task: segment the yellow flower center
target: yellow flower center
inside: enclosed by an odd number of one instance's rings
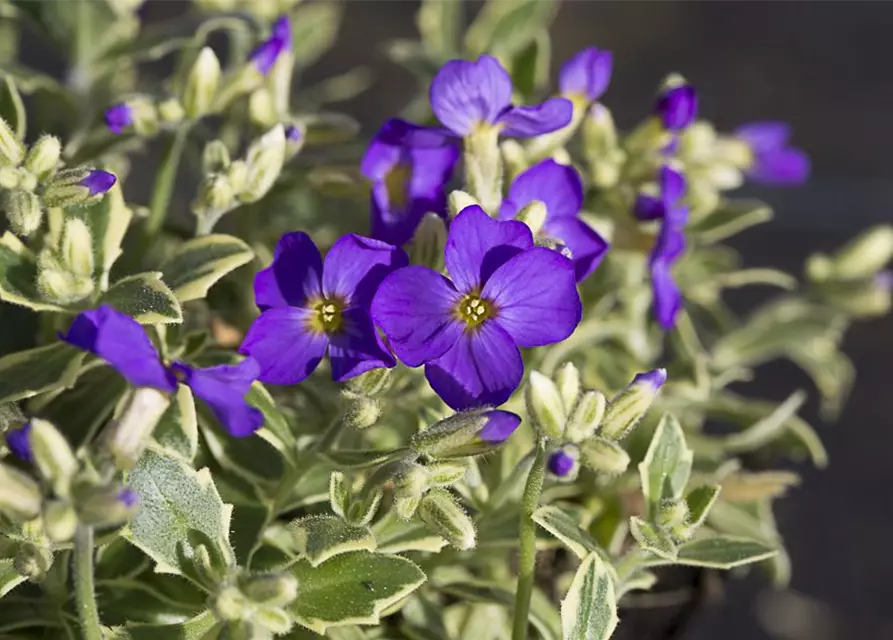
[[[474,328],[480,326],[488,319],[493,317],[495,310],[494,306],[488,301],[476,294],[468,294],[461,299],[458,304],[455,311],[457,319],[465,323],[468,328]]]
[[[336,333],[342,328],[344,304],[341,300],[334,298],[329,299],[320,299],[312,304],[313,314],[309,320],[310,327],[314,332],[331,334]]]
[[[386,176],[384,181],[390,203],[392,207],[401,207],[405,206],[408,200],[408,188],[412,173],[411,167],[404,163],[400,162],[393,167]]]

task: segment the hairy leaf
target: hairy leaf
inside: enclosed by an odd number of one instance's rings
[[[226,274],[251,261],[255,255],[246,243],[235,237],[222,234],[212,234],[191,240],[179,246],[162,268],[164,280],[181,303],[205,297],[209,289]]]
[[[613,581],[604,563],[598,554],[592,553],[579,566],[565,598],[561,604],[561,615],[564,640],[607,640],[612,634],[618,623],[617,610]]]
[[[677,498],[681,496],[689,477],[693,459],[693,452],[687,447],[684,434],[678,420],[670,414],[666,414],[661,420],[654,434],[645,458],[639,466],[643,493],[649,505],[649,512],[653,511],[660,500],[666,497]]]
[[[198,450],[198,430],[194,398],[190,389],[185,385],[179,385],[175,399],[162,416],[153,432],[153,438],[161,452],[172,457],[178,457],[187,462],[192,462]]]
[[[121,312],[129,315],[142,324],[148,325],[178,323],[182,322],[182,311],[179,303],[174,294],[162,280],[160,272],[148,272],[127,277],[118,281],[103,294],[98,303],[110,305]]]
[[[37,269],[36,256],[14,235],[8,231],[0,239],[0,300],[13,304],[24,306],[36,311],[65,311],[64,307],[45,301],[37,286]]]
[[[0,359],[0,403],[10,402],[31,397],[43,392],[72,387],[77,379],[86,353],[64,342],[58,342],[47,346],[11,354]]]
[[[376,550],[376,539],[368,527],[351,524],[336,516],[309,516],[295,521],[289,526],[298,551],[315,567],[336,555],[361,550],[372,551]]]

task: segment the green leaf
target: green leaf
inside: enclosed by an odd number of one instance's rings
[[[404,448],[388,450],[364,449],[341,449],[323,453],[322,457],[339,469],[360,470],[378,466],[398,459],[410,453],[410,449]]]
[[[681,496],[689,477],[693,459],[693,452],[687,447],[684,434],[678,420],[670,414],[665,414],[655,431],[645,458],[639,466],[643,493],[649,506],[649,512],[653,511],[660,500],[666,497],[677,498]]]
[[[635,570],[628,576],[617,586],[616,597],[618,603],[626,593],[635,590],[649,591],[658,581],[658,576],[654,573],[645,569],[640,568]]]
[[[711,244],[719,242],[748,228],[769,221],[773,215],[772,209],[764,203],[758,201],[738,200],[731,200],[723,203],[719,208],[704,219],[687,228],[687,233],[691,233],[700,242],[704,244]]]
[[[206,611],[185,622],[165,625],[127,625],[126,630],[132,640],[158,640],[162,638],[166,640],[203,640],[218,623],[216,618],[211,611]]]
[[[421,36],[422,43],[427,54],[438,61],[444,62],[452,58],[460,56],[459,45],[459,39],[462,27],[462,2],[438,0],[423,0],[416,16],[416,26]]]
[[[703,538],[684,543],[678,547],[678,555],[671,563],[692,566],[705,567],[725,570],[771,558],[778,554],[778,550],[763,542],[751,539],[731,536],[716,536]],[[656,566],[669,563],[662,559],[656,559],[652,561],[646,561],[646,566]]]
[[[318,567],[313,567],[307,560],[300,560],[290,569],[300,583],[300,597],[286,608],[297,622],[322,635],[329,627],[353,624],[377,624],[383,610],[400,601],[424,583],[426,577],[419,567],[407,559],[398,556],[377,554],[366,551],[357,551],[336,556]]]
[[[705,520],[711,508],[717,499],[721,489],[719,485],[705,485],[694,489],[685,497],[689,512],[689,527],[699,527]]]
[[[613,582],[605,564],[597,554],[591,554],[580,564],[565,598],[561,604],[561,615],[564,640],[606,640],[611,637],[618,623],[617,610]]]
[[[538,524],[561,541],[582,560],[592,553],[597,553],[604,556],[605,553],[587,531],[581,528],[577,522],[568,514],[555,506],[544,506],[537,509],[532,515],[532,519]]]
[[[109,305],[121,312],[129,315],[142,324],[166,324],[182,322],[182,311],[176,296],[161,279],[161,272],[148,272],[127,277],[118,281],[101,296],[99,303]]]
[[[515,599],[515,591],[498,584],[481,581],[450,582],[436,587],[441,591],[455,597],[464,602],[495,603],[510,609],[514,607]],[[558,640],[561,636],[561,621],[552,604],[538,589],[534,589],[530,609],[530,621],[545,640]]]
[[[230,518],[232,507],[223,503],[214,485],[208,468],[196,471],[182,462],[161,456],[150,450],[145,453],[129,476],[128,484],[141,497],[140,509],[125,531],[125,537],[157,562],[157,572],[186,574],[192,569],[181,564],[183,557],[192,558],[194,553],[191,532],[198,531],[216,544],[225,561],[232,564],[233,552],[229,540]],[[182,553],[178,553],[178,547],[182,547]]]
[[[745,430],[731,435],[723,439],[724,448],[731,452],[736,453],[751,451],[758,449],[778,438],[784,431],[788,422],[800,409],[807,397],[805,391],[799,390],[791,395],[772,412]]]
[[[0,86],[0,118],[2,118],[8,123],[19,140],[24,140],[27,128],[27,116],[24,104],[17,88],[15,80],[11,76],[7,75],[3,78],[2,86]]]
[[[537,33],[534,39],[514,57],[511,68],[513,87],[523,96],[531,96],[547,82],[551,56],[551,44],[548,31],[544,30]]]
[[[179,385],[175,399],[162,416],[153,432],[153,438],[161,453],[169,456],[182,458],[186,462],[192,462],[198,450],[198,429],[194,398],[192,393],[187,385]]]
[[[663,558],[674,562],[678,551],[672,539],[666,533],[650,523],[638,517],[634,516],[630,518],[630,532],[643,549],[645,549]]]
[[[44,301],[37,287],[37,265],[35,255],[14,235],[8,231],[0,239],[0,299],[9,303],[27,307],[36,311],[64,311],[64,307]]]
[[[336,516],[310,516],[292,521],[290,528],[297,550],[315,567],[336,555],[356,551],[374,551],[376,547],[376,539],[369,527],[350,524]]]
[[[87,224],[92,236],[94,261],[94,276],[104,290],[107,286],[110,270],[122,253],[121,244],[134,213],[125,203],[120,184],[118,181],[99,202],[89,206],[72,208],[66,211],[66,216],[76,217],[81,219]]]
[[[14,568],[14,559],[10,558],[0,559],[0,598],[2,598],[27,579]]]
[[[301,6],[291,14],[293,53],[295,61],[301,67],[309,66],[331,47],[337,34],[342,14],[342,8],[338,2],[331,2],[309,4]]]
[[[487,52],[499,57],[510,58],[526,47],[542,29],[547,29],[555,15],[557,3],[538,0],[491,0],[484,7],[466,32],[465,43],[469,52],[475,56]]]
[[[72,387],[77,379],[86,353],[64,342],[58,342],[50,345],[11,354],[0,359],[0,403],[4,403],[28,398],[44,392]]]
[[[409,551],[423,551],[431,553],[438,553],[447,543],[443,538],[433,533],[421,523],[415,520],[404,520],[400,518],[392,511],[388,511],[372,528],[380,553],[401,553]]]
[[[264,423],[263,428],[268,430],[279,439],[285,449],[291,451],[295,449],[295,437],[293,429],[278,407],[267,389],[259,382],[255,382],[246,396],[246,402],[261,411],[264,417]]]
[[[209,289],[225,275],[253,259],[254,253],[246,243],[235,237],[222,234],[213,234],[191,240],[179,246],[162,268],[164,280],[181,303],[205,297]]]

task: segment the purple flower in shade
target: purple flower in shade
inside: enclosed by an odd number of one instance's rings
[[[408,263],[407,255],[400,249],[380,241],[351,234],[343,236],[332,247],[323,261],[316,246],[306,233],[294,232],[283,236],[277,244],[272,265],[257,274],[254,285],[256,302],[263,312],[251,327],[240,348],[240,352],[253,356],[260,364],[260,381],[276,384],[295,384],[305,379],[318,365],[328,350],[333,379],[341,382],[376,368],[393,367],[396,363],[373,325],[368,309],[373,296],[382,280],[392,272]]]
[[[128,488],[124,488],[118,493],[117,498],[126,508],[135,508],[139,503],[140,499],[138,493],[132,489]]]
[[[485,414],[488,420],[477,436],[481,440],[490,444],[499,444],[503,442],[510,436],[511,436],[520,424],[521,420],[520,416],[507,411],[497,410],[492,410]]]
[[[746,170],[747,176],[756,182],[779,185],[791,185],[802,184],[808,179],[810,172],[810,159],[802,150],[791,147],[787,144],[790,137],[790,129],[787,124],[780,122],[756,122],[741,126],[735,132],[735,137],[747,144],[750,149],[752,158],[750,166]]]
[[[515,179],[502,203],[499,214],[500,219],[513,219],[524,207],[537,199],[546,205],[547,216],[540,233],[563,243],[569,250],[574,264],[577,282],[581,281],[593,272],[603,257],[609,245],[599,234],[578,217],[583,203],[583,184],[575,169],[550,159],[541,162],[528,169]]]
[[[5,437],[7,445],[11,453],[21,460],[28,462],[33,462],[33,456],[29,438],[31,427],[31,423],[27,423],[19,428],[10,430],[6,433]]]
[[[697,92],[693,86],[687,83],[663,89],[658,96],[654,108],[655,115],[659,117],[665,129],[675,132],[682,130],[694,122],[697,116],[698,104]]]
[[[396,271],[383,281],[371,305],[372,317],[383,330],[397,356],[411,368],[425,364],[426,377],[437,394],[454,410],[504,403],[521,381],[523,368],[519,347],[534,347],[562,341],[572,333],[581,319],[581,303],[576,290],[573,263],[556,251],[534,246],[530,229],[522,222],[493,220],[478,206],[470,206],[460,212],[451,225],[443,257],[451,279],[423,266],[411,266]]]
[[[673,328],[677,316],[682,307],[681,293],[673,278],[671,270],[672,266],[684,252],[686,242],[683,230],[688,220],[688,208],[681,201],[686,189],[686,183],[683,175],[666,166],[660,170],[660,196],[656,197],[643,194],[639,195],[634,206],[634,213],[640,220],[662,220],[663,222],[652,250],[649,262],[651,273],[655,315],[661,327],[667,330]]]
[[[291,25],[287,16],[281,16],[273,26],[271,36],[257,47],[249,57],[251,63],[260,74],[267,75],[270,71],[281,53],[291,50],[292,44]]]
[[[596,101],[604,94],[611,80],[613,61],[612,52],[590,47],[579,52],[562,66],[559,76],[559,89],[563,95],[587,103]]]
[[[292,144],[296,144],[300,142],[303,137],[301,130],[297,127],[293,125],[288,125],[285,130],[285,136],[287,141]]]
[[[125,103],[119,103],[110,107],[105,111],[104,118],[106,125],[110,131],[119,136],[127,128],[133,125],[133,110],[131,106]]]
[[[576,459],[565,451],[559,449],[551,454],[548,461],[547,466],[550,472],[557,477],[566,477],[574,468],[576,464]]]
[[[117,180],[115,175],[107,171],[96,169],[92,169],[85,178],[80,181],[81,185],[87,187],[89,191],[89,196],[106,193],[113,187]]]
[[[130,317],[106,305],[83,312],[76,317],[66,334],[61,336],[66,342],[96,355],[112,366],[134,387],[149,387],[170,393],[175,391],[179,382],[188,385],[194,394],[206,402],[226,430],[235,437],[249,436],[263,424],[263,415],[256,409],[247,404],[244,398],[260,371],[258,363],[253,358],[247,358],[237,365],[221,365],[200,369],[181,362],[165,365],[141,325]]]
[[[364,176],[372,182],[371,197],[371,234],[373,238],[399,246],[410,240],[423,216],[429,212],[445,215],[447,202],[444,186],[450,179],[459,154],[457,146],[453,143],[431,147],[412,147],[401,144],[405,131],[414,125],[393,118],[385,123],[370,144],[362,160],[361,169]]]

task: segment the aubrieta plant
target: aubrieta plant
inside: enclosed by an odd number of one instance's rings
[[[809,157],[790,143],[786,124],[757,121],[726,134],[701,117],[697,88],[676,73],[667,77],[630,131],[618,131],[606,102],[615,60],[611,52],[591,47],[562,62],[552,78],[548,29],[556,4],[529,0],[488,1],[465,30],[462,2],[423,1],[417,17],[421,40],[390,42],[386,52],[418,77],[421,96],[380,127],[363,152],[356,121],[330,108],[371,85],[364,67],[307,87],[304,70],[333,44],[344,5],[331,1],[199,0],[172,24],[141,24],[141,0],[0,1],[0,203],[7,230],[0,240],[0,442],[0,635],[12,638],[265,638],[408,639],[524,638],[605,640],[623,626],[627,593],[658,588],[677,564],[694,573],[756,564],[782,585],[791,571],[771,505],[799,480],[786,461],[805,457],[822,467],[827,457],[814,429],[798,415],[808,393],[796,389],[783,401],[749,397],[742,386],[768,360],[790,359],[813,378],[826,418],[837,414],[853,381],[853,366],[839,348],[849,322],[889,312],[893,227],[872,229],[835,254],[811,256],[801,277],[747,265],[723,241],[772,217],[767,205],[728,197],[744,181],[797,186],[809,177]],[[17,60],[19,37],[56,49],[69,66],[61,82]],[[753,285],[777,292],[743,317],[727,306],[726,291]]]

